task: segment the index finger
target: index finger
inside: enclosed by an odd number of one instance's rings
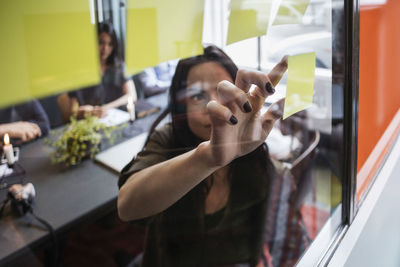
[[[276,86],[281,79],[283,75],[287,69],[288,65],[288,56],[284,56],[281,60],[271,71],[268,75],[262,72],[258,71],[240,69],[236,76],[235,85],[247,93],[253,83],[261,89],[260,93],[266,98],[269,94],[273,94],[275,92],[269,88],[266,87],[268,83],[273,86]]]
[[[278,84],[281,79],[283,75],[286,71],[288,67],[288,57],[286,54],[281,60],[271,71],[268,75],[268,77],[272,84],[275,86]]]

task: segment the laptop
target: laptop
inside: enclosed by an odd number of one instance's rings
[[[123,168],[141,151],[147,138],[148,133],[143,133],[139,135],[121,143],[99,153],[95,157],[95,161],[100,163],[118,173],[120,173]]]

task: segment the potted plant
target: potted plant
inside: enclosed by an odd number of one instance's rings
[[[101,141],[103,137],[111,143],[113,143],[116,137],[116,126],[108,127],[102,123],[99,122],[98,117],[87,115],[82,120],[78,120],[73,115],[71,118],[71,122],[64,128],[52,131],[50,137],[45,139],[45,143],[54,149],[51,153],[51,159],[53,163],[65,163],[67,166],[79,164],[84,158],[93,158],[95,154],[99,152]]]

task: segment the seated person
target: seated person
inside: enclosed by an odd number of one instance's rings
[[[41,136],[45,136],[49,132],[50,126],[48,117],[40,103],[36,99],[28,102],[21,104],[2,109],[0,109],[0,136],[2,136],[7,132],[10,138],[18,139],[23,142],[27,142]]]
[[[282,116],[282,111],[275,102],[265,113],[259,112],[266,98],[275,92],[274,87],[279,81],[287,68],[287,58],[283,59],[268,75],[255,71],[238,70],[236,66],[224,52],[216,47],[210,46],[205,49],[202,55],[182,60],[178,64],[170,89],[169,105],[172,122],[152,131],[143,151],[124,168],[119,179],[118,211],[121,219],[147,225],[144,253],[139,266],[232,266],[237,263],[252,267],[266,259],[262,251],[270,184],[275,175],[275,171],[270,159],[265,141],[276,120]],[[252,84],[256,85],[253,91],[249,91]]]
[[[109,24],[99,24],[98,30],[99,46],[99,51],[102,81],[99,85],[92,86],[68,93],[61,94],[58,98],[58,102],[63,118],[65,122],[69,121],[70,116],[76,113],[78,118],[82,118],[84,114],[91,114],[102,118],[110,108],[116,108],[127,104],[129,95],[132,95],[135,102],[136,98],[136,92],[132,80],[124,77],[124,65],[118,54],[118,45],[116,35],[113,27]]]

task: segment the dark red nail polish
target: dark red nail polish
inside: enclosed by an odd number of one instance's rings
[[[270,82],[267,82],[265,86],[266,89],[269,94],[271,94],[275,93],[275,89]]]
[[[238,122],[237,118],[233,115],[229,118],[231,119],[229,120],[232,125],[234,125],[238,123]]]

